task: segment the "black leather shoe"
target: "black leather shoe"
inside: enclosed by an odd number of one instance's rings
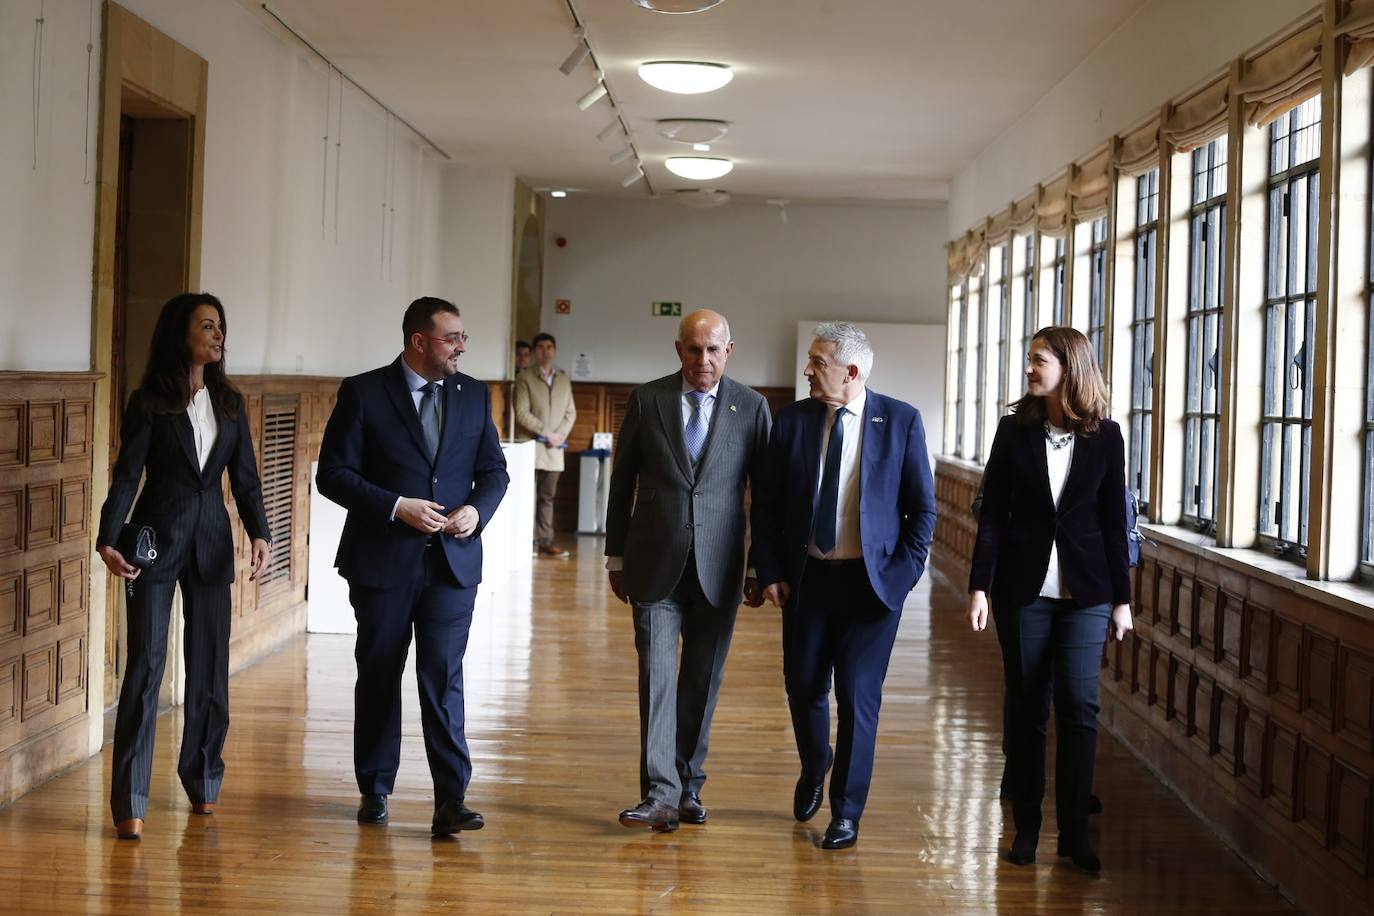
[[[1033,864],[1036,860],[1036,854],[1042,821],[1041,813],[1038,806],[1022,805],[1013,804],[1013,812],[1016,828],[1016,832],[1009,851],[1006,855],[1008,861],[1021,866]]]
[[[362,801],[357,813],[357,819],[359,823],[372,824],[385,824],[389,818],[387,796],[379,794],[367,794],[362,797]]]
[[[1057,854],[1061,857],[1069,857],[1074,865],[1088,872],[1096,874],[1100,872],[1102,867],[1100,859],[1087,841],[1075,842],[1061,835],[1058,841]]]
[[[834,850],[844,849],[854,846],[857,841],[859,824],[857,820],[845,818],[832,818],[821,842],[821,849]]]
[[[664,803],[651,799],[646,799],[635,807],[621,811],[619,815],[619,824],[628,827],[647,827],[656,832],[669,832],[677,830],[679,826],[679,810]]]
[[[432,823],[432,836],[451,835],[459,831],[483,829],[485,823],[482,815],[468,808],[461,800],[444,802],[435,812]]]
[[[794,791],[794,818],[800,822],[807,822],[817,813],[823,800],[825,776],[833,764],[833,751],[831,751],[829,760],[820,779],[814,782],[808,779],[804,772],[799,778]]]
[[[679,808],[680,821],[691,824],[703,824],[707,821],[708,813],[701,801],[699,794],[695,792],[687,792],[681,798]]]

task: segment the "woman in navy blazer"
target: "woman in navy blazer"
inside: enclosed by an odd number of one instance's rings
[[[1119,641],[1131,627],[1124,474],[1124,447],[1119,425],[1106,417],[1109,407],[1107,390],[1087,337],[1070,327],[1048,327],[1033,337],[1026,370],[1027,392],[1000,421],[984,473],[984,493],[970,575],[968,617],[976,632],[987,625],[989,592],[1008,681],[1007,768],[1016,834],[1007,858],[1017,864],[1034,863],[1045,787],[1045,746],[1051,687],[1056,711],[1056,809],[1059,832],[1058,852],[1089,872],[1101,870],[1087,830],[1096,740],[1100,659],[1109,627]]]
[[[251,539],[252,579],[270,562],[270,536],[243,398],[223,371],[225,320],[222,303],[213,295],[186,293],[167,301],[154,329],[147,369],[123,416],[120,448],[101,515],[97,551],[112,573],[127,580],[128,652],[116,722],[112,769],[111,808],[119,838],[139,838],[147,811],[159,690],[165,665],[171,602],[178,583],[182,593],[187,665],[183,736],[177,772],[197,814],[211,814],[215,808],[224,768],[221,754],[228,727],[228,651],[234,563],[232,533],[220,486],[226,469],[241,520]],[[158,556],[147,570],[133,567],[115,545],[132,506],[132,523],[154,529]]]

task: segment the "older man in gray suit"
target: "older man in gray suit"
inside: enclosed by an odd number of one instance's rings
[[[745,579],[745,488],[764,468],[771,424],[767,403],[759,393],[724,376],[724,367],[733,347],[727,320],[716,312],[700,310],[683,318],[675,345],[682,370],[633,390],[615,451],[607,515],[606,552],[611,588],[619,599],[632,604],[638,660],[641,737],[641,804],[619,813],[621,825],[673,831],[681,820],[699,825],[708,819],[700,798],[710,723],[741,597],[754,608],[763,602],[754,578]]]

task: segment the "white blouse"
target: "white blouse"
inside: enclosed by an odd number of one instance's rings
[[[218,425],[208,388],[203,387],[193,395],[186,410],[192,426],[199,466],[202,472],[217,439]]]
[[[1071,438],[1066,446],[1055,449],[1047,437],[1045,442],[1048,476],[1052,498],[1057,508],[1070,469],[1076,438]],[[1060,562],[1057,549],[1057,543],[1052,542],[1046,577],[1039,593],[1041,597],[1064,599],[1071,598],[1069,590],[1062,582]],[[1069,431],[1050,426],[1051,431],[1054,436],[1061,439]]]

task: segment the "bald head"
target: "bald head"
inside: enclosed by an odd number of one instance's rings
[[[728,322],[721,314],[710,310],[697,310],[685,316],[679,326],[678,338],[674,345],[681,362],[684,380],[698,391],[709,391],[718,383],[723,374],[725,364],[733,348]]]

